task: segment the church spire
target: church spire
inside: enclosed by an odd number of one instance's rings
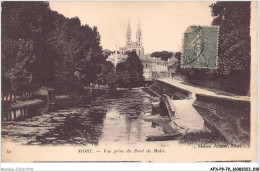
[[[142,41],[142,36],[140,24],[140,17],[138,23],[138,28],[136,34],[136,38],[138,43],[140,44]]]
[[[138,30],[141,30],[140,23],[140,18],[139,16],[138,25]]]
[[[130,24],[130,20],[128,19],[127,34],[129,36],[131,36],[131,31]]]
[[[131,37],[131,30],[130,25],[130,21],[128,18],[128,23],[126,37],[126,46],[130,47],[131,45],[131,40],[132,42]]]
[[[141,29],[140,22],[140,18],[139,16],[138,25],[137,32],[137,36],[141,36]]]

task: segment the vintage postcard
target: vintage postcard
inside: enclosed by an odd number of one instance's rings
[[[194,1],[190,2],[174,1],[161,2],[151,1],[99,1],[63,1],[3,1],[1,5],[1,36],[1,162],[8,162],[258,162],[258,54],[257,44],[258,28],[258,3],[254,1]]]

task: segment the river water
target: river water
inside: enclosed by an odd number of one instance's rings
[[[146,141],[147,136],[152,135],[160,135],[165,133],[165,129],[157,125],[154,122],[144,119],[148,116],[158,116],[156,108],[154,108],[154,104],[158,103],[159,99],[149,94],[142,89],[120,90],[112,93],[107,90],[100,90],[88,89],[83,94],[76,96],[71,96],[68,98],[57,100],[52,110],[46,111],[46,108],[38,107],[32,111],[27,117],[21,117],[16,120],[6,121],[2,121],[2,140],[29,145],[95,145],[111,143],[127,144],[134,144]]]

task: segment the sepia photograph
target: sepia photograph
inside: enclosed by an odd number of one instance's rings
[[[165,2],[151,1],[1,1],[1,20],[1,162],[8,162],[258,162],[258,44],[258,1],[169,1]]]

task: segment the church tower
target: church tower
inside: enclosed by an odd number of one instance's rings
[[[143,50],[142,39],[142,33],[140,25],[140,19],[139,19],[137,32],[136,33],[136,39],[138,50],[137,55],[138,53],[139,57],[143,55],[144,54]]]
[[[131,38],[131,31],[130,26],[130,22],[128,19],[128,24],[126,36],[126,47],[130,48],[131,46],[132,39]]]
[[[138,23],[138,28],[136,34],[136,38],[138,44],[139,42],[141,46],[142,40],[142,35],[140,25],[140,19]],[[139,44],[138,45],[139,47]]]
[[[139,18],[138,26],[136,34],[136,40],[134,43],[132,40],[132,35],[130,26],[130,22],[128,19],[128,24],[126,34],[126,45],[125,47],[121,47],[119,48],[120,54],[120,58],[127,54],[126,53],[126,52],[130,52],[134,51],[139,57],[140,58],[144,57],[144,50],[142,37],[142,33],[140,24],[140,20]]]

